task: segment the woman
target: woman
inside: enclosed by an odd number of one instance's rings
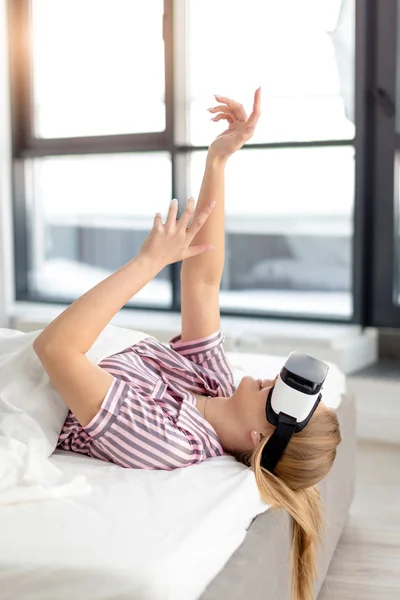
[[[304,430],[294,435],[273,473],[261,467],[262,450],[274,427],[267,422],[265,412],[267,394],[274,381],[244,377],[236,389],[225,355],[220,327],[219,290],[224,262],[224,172],[228,158],[251,138],[260,115],[260,88],[255,92],[253,112],[248,118],[242,105],[224,97],[216,96],[219,105],[210,109],[215,121],[226,119],[230,125],[210,146],[202,185],[196,209],[192,197],[178,221],[178,201],[172,201],[166,222],[157,214],[151,231],[137,257],[79,298],[36,338],[34,348],[49,376],[70,410],[59,439],[59,447],[132,468],[169,469],[191,465],[207,458],[228,453],[253,469],[259,490],[264,500],[273,506],[286,508],[293,517],[293,599],[301,600],[311,599],[315,570],[315,550],[322,524],[318,492],[314,485],[327,474],[332,465],[340,438],[336,414],[321,403]],[[166,346],[149,337],[96,365],[85,356],[101,332],[119,310],[145,285],[167,265],[181,260],[182,334]]]

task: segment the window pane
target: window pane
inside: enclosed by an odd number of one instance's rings
[[[164,49],[162,33],[163,0],[152,0],[148,3],[141,0],[31,0],[32,6],[34,111],[35,135],[43,138],[103,135],[160,131],[165,130],[164,77]]]
[[[74,299],[134,257],[139,250],[151,227],[155,212],[167,212],[171,198],[171,165],[169,155],[165,153],[89,155],[38,158],[33,161],[32,170],[33,177],[31,215],[32,228],[31,266],[29,281],[32,295],[70,299]],[[170,306],[172,294],[168,268],[134,297],[132,304],[147,304]]]
[[[259,310],[277,313],[350,317],[352,313],[351,268],[351,250],[354,185],[354,149],[349,147],[261,150],[243,150],[232,157],[227,169],[226,209],[227,253],[221,292],[221,304],[223,308],[250,312]],[[192,153],[190,169],[190,194],[198,194],[205,161],[205,152]]]
[[[189,50],[188,55],[190,130],[187,140],[195,145],[207,144],[220,124],[211,123],[205,109],[215,104],[214,93],[230,96],[241,101],[247,107],[251,106],[253,92],[261,83],[263,96],[262,105],[263,115],[253,142],[318,140],[323,139],[350,139],[354,137],[354,65],[355,13],[354,0],[227,0],[189,0]]]

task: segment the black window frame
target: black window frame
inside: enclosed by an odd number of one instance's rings
[[[71,154],[129,152],[166,151],[170,153],[172,166],[172,197],[185,198],[187,188],[186,160],[193,151],[206,150],[207,146],[195,146],[178,143],[177,138],[184,139],[185,118],[176,111],[178,96],[185,87],[185,58],[181,50],[185,47],[186,20],[181,8],[187,3],[179,3],[180,11],[174,10],[178,3],[174,0],[164,0],[163,34],[165,46],[165,79],[166,127],[164,132],[57,139],[38,139],[33,136],[31,107],[30,0],[8,0],[12,121],[13,184],[16,300],[66,304],[66,299],[32,297],[28,292],[28,246],[29,224],[27,220],[24,174],[24,159],[41,156]],[[379,32],[377,0],[355,0],[356,13],[355,24],[355,114],[356,135],[354,139],[252,144],[247,144],[242,151],[254,149],[340,147],[349,146],[355,147],[355,185],[352,248],[353,260],[352,279],[353,313],[350,319],[327,315],[286,314],[264,311],[247,312],[221,309],[221,315],[318,322],[353,323],[364,327],[379,324],[383,313],[391,317],[383,322],[400,326],[400,315],[389,311],[378,289],[382,282],[378,272],[383,260],[378,248],[390,215],[389,209],[377,222],[377,199],[382,186],[380,170],[374,167],[379,139],[380,116],[376,90],[376,70],[383,58],[377,55],[374,43]],[[180,312],[180,264],[170,266],[172,290],[172,302],[170,308],[148,305],[134,305],[134,309]]]
[[[374,68],[374,84],[372,91],[373,113],[375,137],[372,153],[374,169],[371,184],[373,199],[373,229],[374,233],[371,256],[371,322],[378,327],[400,327],[400,305],[394,303],[394,281],[399,278],[400,258],[396,245],[397,237],[394,230],[399,228],[399,173],[395,166],[399,168],[400,142],[400,132],[396,132],[396,113],[400,107],[395,105],[400,101],[400,97],[396,98],[396,88],[400,78],[397,72],[400,68],[400,2],[396,0],[374,3],[374,21],[376,25],[375,41],[376,53]]]

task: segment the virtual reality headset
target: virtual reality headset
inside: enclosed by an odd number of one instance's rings
[[[301,431],[306,427],[319,404],[322,397],[321,391],[329,369],[327,364],[308,355],[292,351],[282,368],[275,384],[269,393],[266,404],[266,417],[269,423],[275,426],[275,430],[263,448],[261,466],[272,473],[281,458],[290,440],[295,433]]]

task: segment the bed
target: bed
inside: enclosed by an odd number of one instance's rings
[[[243,600],[246,596],[256,600],[289,600],[289,570],[290,520],[284,511],[273,512],[259,499],[252,472],[226,455],[189,468],[168,472],[155,472],[127,470],[82,456],[56,452],[49,460],[67,475],[81,474],[87,477],[91,491],[80,496],[0,507],[0,600],[70,600],[75,597],[90,600]],[[322,583],[345,521],[353,495],[355,445],[354,400],[346,394],[344,376],[332,365],[325,387],[324,401],[336,408],[341,424],[343,440],[334,467],[320,486],[325,508],[327,523],[323,547],[319,551],[317,593]],[[283,358],[260,355],[228,353],[236,378],[246,373],[264,377],[277,374]]]

